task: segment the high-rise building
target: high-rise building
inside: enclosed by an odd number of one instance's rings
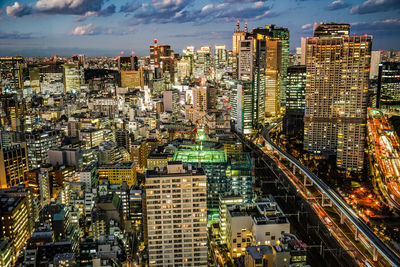
[[[22,94],[23,84],[22,70],[23,64],[23,57],[0,57],[0,94],[17,93]]]
[[[382,55],[382,51],[372,51],[371,54],[371,62],[370,75],[369,77],[370,79],[377,78],[379,69],[379,65],[381,62]]]
[[[46,131],[38,131],[27,133],[25,134],[26,142],[28,150],[28,157],[29,169],[39,168],[41,163],[48,163],[48,151],[51,149],[55,149],[61,145],[61,136],[59,130],[50,130]]]
[[[146,191],[147,229],[149,262],[150,266],[207,266],[207,231],[206,176],[202,168],[194,168],[189,165],[184,165],[180,162],[174,161],[170,161],[165,169],[148,170],[146,173],[146,182],[145,187]]]
[[[302,139],[303,135],[302,135],[304,128],[305,97],[306,83],[306,67],[301,65],[291,66],[287,69],[286,101],[286,113],[284,119],[284,130],[287,135],[293,137],[297,136]]]
[[[24,173],[28,171],[27,149],[25,143],[20,143],[22,144],[18,144],[0,149],[0,188],[6,188],[18,185],[24,181]]]
[[[227,53],[226,46],[224,45],[215,45],[215,64],[216,68],[222,68],[226,67],[227,63]]]
[[[320,24],[315,29],[315,37],[307,39],[306,54],[307,81],[306,90],[306,109],[304,123],[304,150],[318,154],[335,154],[337,166],[347,171],[359,171],[363,170],[367,98],[372,38],[371,36],[348,36],[350,24]]]
[[[245,40],[248,35],[249,35],[247,31],[247,24],[245,24],[245,31],[241,31],[239,21],[237,21],[236,28],[232,38],[232,66],[233,64],[232,71],[232,75],[234,79],[238,79],[238,63],[239,45],[240,41]]]
[[[121,85],[122,87],[135,88],[142,88],[144,85],[144,81],[143,70],[141,66],[138,70],[122,70],[120,71],[121,79]]]
[[[202,46],[198,49],[194,55],[193,64],[193,74],[194,78],[201,78],[204,76],[210,78],[212,77],[212,71],[211,64],[212,66],[211,57],[211,47],[207,46]]]
[[[118,163],[114,162],[109,164],[104,164],[98,167],[99,180],[108,180],[109,184],[121,184],[125,181],[129,187],[135,185],[137,181],[136,166],[136,162],[124,162]]]
[[[276,89],[274,89],[278,92],[280,103],[278,104],[284,106],[286,97],[285,91],[286,89],[286,79],[287,75],[286,72],[289,65],[289,40],[290,36],[288,28],[277,27],[272,24],[268,24],[270,25],[265,25],[265,28],[257,28],[252,31],[253,38],[259,39],[263,39],[267,41],[267,59],[266,74],[267,76],[272,75],[269,79],[275,78],[277,79],[276,83]],[[272,42],[268,44],[268,41],[273,41],[281,43],[276,45],[272,43]],[[272,64],[267,62],[272,59],[273,60]],[[273,49],[271,52],[268,52],[268,48]],[[281,62],[277,62],[278,59]]]
[[[122,56],[118,57],[118,70],[121,71],[139,70],[138,63],[138,57],[134,56]]]
[[[282,43],[278,41],[270,40],[266,39],[266,56],[265,79],[265,112],[266,116],[270,116],[275,117],[280,114],[281,108],[281,91],[283,87],[281,84],[283,82],[282,75],[284,75],[282,72]]]
[[[11,131],[24,131],[24,123],[23,119],[25,103],[25,100],[19,98],[17,94],[7,94],[5,95],[0,95],[0,110],[2,110],[2,114],[0,114],[0,125],[4,125],[8,127]]]
[[[76,92],[80,90],[81,83],[83,78],[83,70],[79,64],[65,64],[63,65],[64,85],[64,92]]]
[[[9,238],[12,242],[13,250],[12,248],[13,261],[13,265],[17,259],[16,257],[18,252],[23,248],[26,241],[30,236],[28,216],[28,209],[26,199],[25,197],[2,197],[0,200],[0,212],[2,219],[2,226],[1,237]]]
[[[378,82],[381,84],[377,86],[380,91],[380,107],[390,111],[396,111],[400,110],[400,62],[384,62],[380,64],[379,68],[382,68],[379,72]]]
[[[243,40],[239,42],[238,65],[238,79],[244,81],[252,81],[252,126],[255,127],[263,122],[265,113],[265,83],[266,51],[266,41],[264,40],[250,39],[252,40]]]
[[[163,78],[170,82],[174,82],[174,71],[175,67],[174,60],[174,53],[171,49],[170,45],[165,45],[159,44],[156,38],[154,44],[150,46],[150,66],[154,73],[154,78],[158,79]]]

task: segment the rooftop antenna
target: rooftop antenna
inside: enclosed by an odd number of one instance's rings
[[[240,31],[240,24],[239,20],[237,20],[237,24],[236,25],[237,31]]]
[[[245,24],[245,32],[249,32],[248,31],[247,21]]]

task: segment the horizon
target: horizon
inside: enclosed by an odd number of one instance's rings
[[[225,44],[227,49],[231,49],[232,37],[235,28],[236,20],[240,20],[242,29],[247,21],[249,29],[262,27],[266,24],[272,24],[290,29],[290,52],[300,45],[300,37],[311,37],[314,23],[329,22],[341,22],[350,23],[352,34],[361,35],[368,34],[373,36],[373,50],[400,50],[400,21],[399,17],[400,2],[395,0],[369,0],[301,1],[295,0],[273,1],[264,1],[248,0],[241,2],[234,0],[208,1],[176,0],[148,0],[144,1],[118,0],[105,1],[101,0],[60,0],[56,2],[49,0],[5,0],[0,6],[0,56],[21,55],[25,57],[46,57],[55,54],[65,56],[73,54],[84,54],[88,56],[118,56],[122,50],[129,55],[133,50],[137,56],[146,56],[154,39],[158,39],[160,43],[167,44],[177,53],[187,46],[214,46],[218,44]]]

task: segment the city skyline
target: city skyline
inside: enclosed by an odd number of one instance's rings
[[[188,45],[194,46],[224,44],[231,50],[231,35],[235,28],[236,20],[240,20],[241,28],[247,21],[249,29],[267,24],[273,24],[289,28],[290,32],[290,51],[300,46],[301,37],[312,36],[313,24],[321,22],[345,22],[351,24],[352,34],[360,35],[367,34],[373,35],[374,41],[373,50],[386,49],[398,50],[400,22],[399,18],[400,2],[393,0],[374,0],[297,1],[293,0],[277,1],[246,1],[242,3],[234,0],[210,1],[166,0],[139,1],[119,0],[106,1],[98,0],[27,0],[17,1],[5,0],[0,6],[0,56],[9,56],[19,54],[23,56],[48,56],[55,54],[64,56],[76,53],[81,53],[91,56],[118,56],[123,51],[126,56],[134,51],[136,55],[143,56],[148,55],[148,47],[156,37],[160,43],[169,43],[176,53]]]

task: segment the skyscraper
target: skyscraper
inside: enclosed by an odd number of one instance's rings
[[[239,42],[243,40],[245,40],[248,35],[247,30],[247,24],[245,24],[245,31],[241,31],[239,21],[237,21],[236,28],[232,38],[232,50],[233,64],[232,75],[234,79],[237,79],[238,77],[238,58],[237,58],[239,51]]]
[[[23,85],[22,73],[23,61],[23,57],[17,56],[19,57],[0,57],[0,94],[13,93],[22,93]]]
[[[265,80],[265,112],[266,116],[270,116],[275,117],[280,113],[281,107],[281,101],[282,79],[282,43],[278,41],[266,40],[266,57]]]
[[[83,69],[78,65],[80,64],[65,64],[63,65],[64,85],[64,92],[70,92],[79,91],[80,89]]]
[[[0,187],[5,188],[17,185],[24,181],[24,173],[28,171],[27,150],[25,142],[20,144],[18,144],[0,149]]]
[[[173,161],[169,161],[166,169],[147,170],[146,175],[146,191],[147,229],[149,262],[150,266],[207,266],[207,231],[206,176],[203,169],[189,166],[184,166],[181,162]]]
[[[238,79],[244,81],[252,81],[252,126],[255,127],[263,122],[265,111],[265,78],[266,56],[266,40],[249,39],[251,40],[243,40],[239,42],[238,65]]]
[[[364,159],[364,145],[366,121],[366,109],[372,38],[371,36],[349,36],[350,24],[322,24],[315,27],[314,38],[307,38],[306,51],[307,83],[306,88],[306,109],[304,123],[304,149],[317,154],[335,154],[337,166],[347,171],[362,171]]]
[[[287,73],[286,102],[286,112],[284,120],[284,130],[287,135],[295,137],[296,136],[301,137],[303,136],[304,124],[305,99],[306,79],[306,67],[301,65],[292,66],[287,69]]]
[[[267,62],[266,72],[273,73],[278,73],[269,78],[277,78],[276,86],[279,98],[275,99],[280,102],[279,107],[282,103],[284,105],[286,100],[286,96],[285,92],[286,88],[287,67],[289,66],[289,40],[290,36],[288,28],[278,27],[273,24],[269,24],[262,28],[253,29],[252,33],[253,37],[257,39],[264,39],[267,41],[275,41],[280,43],[280,45],[275,45],[272,43],[266,45],[272,50],[270,54],[267,49],[267,61],[271,60],[276,61],[275,55],[280,60],[280,64],[274,63],[275,64],[270,64]],[[265,73],[267,76],[272,74]],[[270,55],[268,57],[268,52]],[[271,58],[272,54],[274,56]]]
[[[215,64],[216,68],[222,68],[226,66],[227,62],[227,55],[226,46],[224,45],[215,45]]]

